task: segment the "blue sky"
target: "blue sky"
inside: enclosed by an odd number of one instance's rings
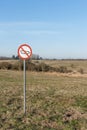
[[[38,54],[42,57],[47,58],[87,58],[87,0],[0,0],[0,56],[8,56],[17,55],[17,50],[19,46],[20,45],[24,43],[28,43],[32,48],[34,54]]]

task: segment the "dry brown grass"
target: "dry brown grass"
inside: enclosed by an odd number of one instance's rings
[[[26,97],[27,101],[26,104],[27,108],[26,109],[27,112],[26,117],[23,113],[23,71],[22,71],[1,70],[0,71],[0,129],[3,130],[87,130],[87,74],[73,73],[64,74],[53,72],[31,72],[27,71]],[[85,68],[84,65],[83,68]]]

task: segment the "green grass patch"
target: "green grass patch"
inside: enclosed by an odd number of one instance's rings
[[[86,77],[73,77],[64,75],[64,76],[51,73],[39,72],[41,73],[33,72],[28,72],[27,70],[26,77],[26,106],[26,115],[24,115],[23,110],[23,72],[21,71],[14,71],[0,70],[0,129],[3,130],[32,130],[82,130],[82,129],[86,130],[87,128],[87,99],[87,81]]]
[[[79,107],[80,107],[86,111],[87,111],[87,96],[83,97],[85,96],[82,96],[78,97],[80,96],[76,97],[75,101],[76,99],[75,105]]]

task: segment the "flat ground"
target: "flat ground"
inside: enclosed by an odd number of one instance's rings
[[[26,107],[26,115],[24,115],[23,110],[23,71],[1,70],[0,71],[0,130],[87,130],[87,72],[86,74],[87,61],[44,61],[45,63],[56,67],[62,65],[62,66],[66,66],[71,69],[73,69],[73,73],[67,74],[62,74],[54,72],[31,72],[27,71],[26,76]],[[79,73],[80,68],[81,69],[85,70],[83,74]]]

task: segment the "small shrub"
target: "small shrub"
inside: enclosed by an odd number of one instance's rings
[[[7,67],[8,70],[11,70],[12,68],[12,64],[9,63]]]
[[[79,73],[84,74],[84,71],[81,67],[78,71]]]
[[[40,64],[36,66],[36,70],[39,71],[41,71],[46,72],[50,70],[50,66],[49,66],[44,63],[40,63]]]
[[[67,67],[63,66],[58,67],[60,68],[54,68],[53,70],[57,72],[64,73],[68,73],[72,72],[72,70],[68,70]]]
[[[12,64],[12,70],[22,70],[19,68],[21,68],[18,62],[14,63],[16,64]]]
[[[29,61],[26,61],[26,70],[32,71],[36,71],[37,70],[37,66],[33,63]],[[23,61],[20,61],[19,64],[19,70],[23,70]]]
[[[74,68],[75,67],[74,64],[71,64],[71,68]]]
[[[26,70],[35,71],[36,71],[36,65],[35,64],[31,62],[27,62],[26,65]]]
[[[0,65],[0,69],[8,69],[6,70],[12,69],[12,64],[8,62],[1,62]]]
[[[64,73],[68,72],[67,71],[67,67],[63,66],[60,66],[59,71],[59,72]]]

